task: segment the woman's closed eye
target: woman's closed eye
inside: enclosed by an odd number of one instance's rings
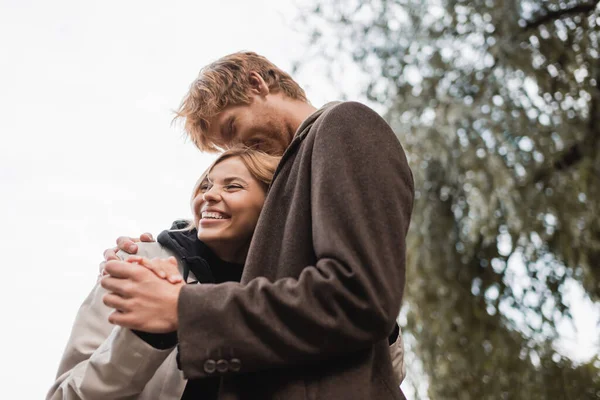
[[[236,190],[243,189],[243,186],[239,184],[227,184],[229,185],[225,185],[224,187],[226,190],[231,191]]]
[[[204,193],[208,191],[213,186],[207,183],[204,183],[200,185],[198,189],[200,191],[198,192]]]

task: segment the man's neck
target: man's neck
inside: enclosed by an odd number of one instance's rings
[[[313,113],[318,110],[309,103],[301,100],[290,99],[286,101],[286,106],[288,113],[289,117],[287,122],[289,131],[294,135],[302,123]]]

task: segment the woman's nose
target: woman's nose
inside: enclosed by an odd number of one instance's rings
[[[220,198],[220,194],[218,190],[216,189],[214,185],[210,188],[210,189],[204,192],[202,196],[203,200],[207,202],[213,201],[218,201]]]

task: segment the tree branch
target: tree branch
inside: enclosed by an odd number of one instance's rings
[[[554,11],[550,11],[545,14],[538,19],[533,21],[528,21],[524,27],[524,30],[529,30],[534,29],[548,22],[553,21],[562,17],[569,15],[581,13],[586,13],[590,12],[594,10],[598,4],[598,1],[594,2],[595,3],[581,4],[577,5],[571,8],[560,10]]]
[[[553,162],[550,168],[538,171],[534,176],[533,183],[547,181],[549,177],[558,171],[562,171],[567,169],[581,161],[584,157],[589,156],[595,152],[597,145],[600,140],[600,129],[598,129],[597,122],[600,117],[600,81],[597,81],[594,94],[590,104],[588,127],[586,135],[582,141],[574,144],[563,152],[560,157]],[[597,73],[597,79],[600,79],[600,67]]]
[[[565,170],[570,167],[577,163],[583,159],[583,151],[584,143],[576,143],[565,151],[562,154],[558,159],[553,162],[551,167],[548,169],[541,170],[536,173],[533,179],[533,182],[545,181],[552,175],[556,172],[559,171]]]

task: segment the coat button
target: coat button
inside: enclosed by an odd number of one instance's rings
[[[227,360],[221,359],[217,361],[216,366],[216,370],[221,373],[224,373],[228,371],[229,367],[229,363]]]
[[[204,371],[209,374],[211,374],[215,372],[216,368],[216,364],[215,360],[210,359],[204,362]]]
[[[232,358],[229,363],[229,367],[230,371],[235,372],[236,372],[240,371],[241,367],[241,360],[240,360],[236,358]]]

